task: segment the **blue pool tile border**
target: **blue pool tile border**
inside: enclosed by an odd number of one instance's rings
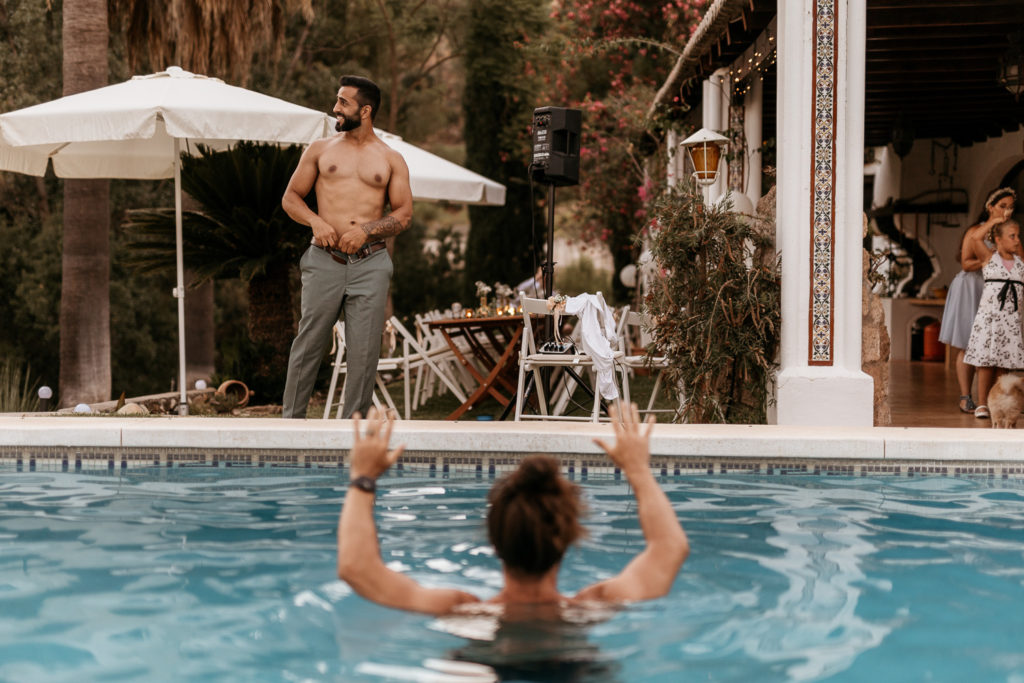
[[[652,469],[658,474],[793,476],[960,476],[1006,478],[1024,476],[1024,430],[738,425],[692,425],[658,424],[651,437]],[[351,420],[286,420],[278,418],[112,417],[49,417],[34,415],[0,415],[0,471],[92,471],[136,468],[234,467],[345,468],[354,437]],[[566,473],[576,476],[612,473],[616,470],[593,439],[613,440],[613,430],[609,424],[532,422],[470,422],[427,421],[396,422],[392,442],[407,444],[401,467],[441,475],[453,473],[495,474],[514,468],[524,454],[539,452],[561,457]]]
[[[231,468],[342,469],[348,466],[348,450],[306,451],[267,449],[127,448],[91,447],[26,447],[0,446],[0,472],[80,472],[124,470],[142,468]],[[958,461],[811,459],[722,456],[653,456],[651,462],[651,471],[660,476],[713,475],[880,477],[921,477],[932,476],[1024,479],[1024,463],[996,461]],[[403,472],[439,475],[497,475],[514,469],[525,454],[508,452],[472,455],[421,451],[403,455],[397,469]],[[619,474],[610,459],[597,455],[557,454],[565,474],[576,476]]]

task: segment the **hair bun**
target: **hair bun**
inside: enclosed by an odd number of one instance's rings
[[[534,455],[523,459],[512,484],[517,491],[535,493],[559,493],[558,483],[559,469],[558,461],[548,456]]]

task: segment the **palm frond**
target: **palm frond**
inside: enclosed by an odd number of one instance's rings
[[[175,63],[193,72],[219,76],[228,76],[243,84],[248,80],[255,49],[268,44],[273,55],[279,51],[284,38],[286,18],[300,13],[307,22],[313,21],[312,0],[110,0],[111,27],[125,36],[129,63],[134,71],[147,62],[154,71]]]
[[[183,211],[182,230],[185,263],[202,278],[241,278],[246,281],[264,274],[275,263],[294,263],[309,244],[309,230],[293,222],[282,209],[280,201],[302,150],[296,146],[283,148],[267,144],[242,142],[229,151],[215,151],[200,145],[195,155],[182,155],[182,188],[202,206],[202,211]],[[148,271],[174,267],[175,242],[173,208],[130,210],[123,225],[130,236],[128,265],[139,270]]]

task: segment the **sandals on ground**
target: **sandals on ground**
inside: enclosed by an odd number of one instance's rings
[[[990,419],[990,414],[988,408],[984,405],[978,405],[974,412],[975,417],[981,419]]]
[[[970,395],[961,395],[959,398],[959,408],[962,413],[973,413],[977,407]]]

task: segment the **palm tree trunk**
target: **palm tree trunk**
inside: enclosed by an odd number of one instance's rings
[[[109,399],[111,383],[109,293],[109,180],[66,180],[64,186],[64,221],[60,318],[60,404],[64,406],[100,401]],[[107,54],[108,46],[107,0],[65,0],[63,7],[63,92],[65,96],[106,85],[108,80]]]
[[[249,303],[248,316],[249,336],[259,347],[268,349],[268,353],[261,356],[256,373],[263,377],[271,377],[278,374],[282,374],[287,365],[290,346],[295,334],[295,321],[292,308],[291,281],[289,275],[289,263],[277,263],[269,265],[266,275],[254,277],[248,284]]]

